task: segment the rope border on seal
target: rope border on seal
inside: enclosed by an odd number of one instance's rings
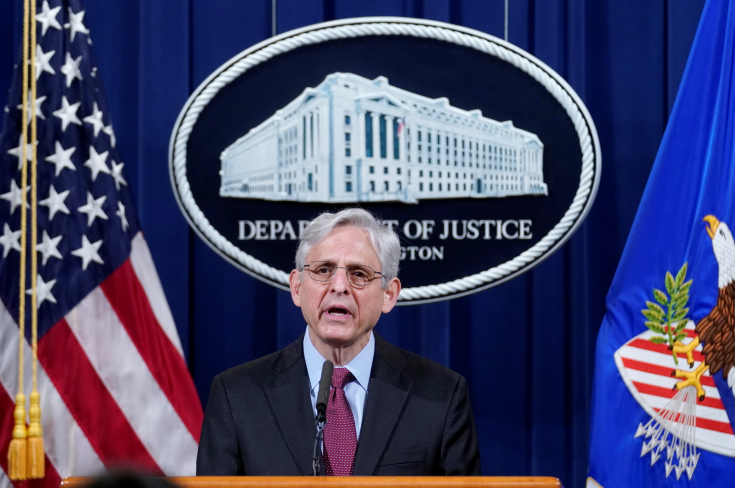
[[[578,224],[597,185],[596,159],[597,149],[597,135],[578,105],[561,83],[536,64],[512,50],[490,40],[436,25],[428,25],[394,22],[370,22],[372,23],[340,25],[303,32],[265,46],[236,61],[204,83],[202,89],[188,104],[180,116],[171,147],[172,159],[171,178],[175,186],[177,197],[188,219],[201,236],[235,264],[277,286],[288,288],[288,273],[274,268],[244,252],[230,242],[213,227],[194,201],[186,174],[186,148],[190,134],[202,110],[221,89],[248,70],[274,57],[299,47],[331,40],[376,35],[402,35],[439,40],[478,50],[507,62],[529,75],[544,87],[562,106],[572,121],[579,139],[582,155],[580,183],[572,203],[561,220],[542,240],[513,259],[485,271],[441,284],[401,289],[400,303],[421,303],[450,296],[455,297],[499,283],[520,273],[529,265],[556,249],[564,235]]]

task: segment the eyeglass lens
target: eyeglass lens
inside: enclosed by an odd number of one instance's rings
[[[311,278],[320,282],[329,282],[334,276],[338,269],[346,269],[347,277],[352,285],[358,287],[364,287],[375,279],[375,273],[371,267],[360,265],[352,265],[345,267],[339,267],[335,264],[330,262],[323,262],[319,261],[308,264],[308,271]]]

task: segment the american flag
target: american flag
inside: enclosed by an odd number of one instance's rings
[[[46,456],[46,478],[30,484],[57,487],[62,477],[94,474],[121,463],[168,475],[193,475],[203,411],[183,356],[177,331],[149,251],[141,231],[95,61],[84,9],[79,0],[44,0],[37,3],[37,45],[35,49],[37,92],[35,101],[38,129],[38,151],[38,291],[39,385]],[[21,183],[21,64],[16,65],[0,138],[0,375],[0,486],[13,486],[7,476],[7,451],[12,436],[14,400],[17,390]],[[25,392],[30,393],[30,327],[25,344]],[[30,299],[25,311],[30,319]],[[30,287],[30,273],[25,283]]]

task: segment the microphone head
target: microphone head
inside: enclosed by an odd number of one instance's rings
[[[323,365],[321,379],[322,380],[326,379],[331,383],[332,376],[334,371],[334,365],[332,361],[328,360],[326,360]]]
[[[317,394],[316,408],[318,413],[317,418],[318,416],[319,421],[324,421],[327,404],[334,367],[333,361],[326,360],[323,365],[319,386],[319,390]]]

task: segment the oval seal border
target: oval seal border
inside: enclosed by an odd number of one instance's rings
[[[274,268],[239,249],[219,233],[210,223],[193,198],[186,173],[188,139],[202,110],[221,89],[254,66],[298,47],[330,40],[367,36],[384,36],[399,35],[440,40],[471,48],[503,60],[530,76],[545,88],[560,104],[571,119],[579,140],[582,157],[579,186],[572,202],[559,223],[540,241],[513,259],[487,270],[446,283],[401,289],[399,304],[420,304],[455,298],[477,292],[499,284],[528,270],[548,257],[576,231],[591,208],[599,185],[601,169],[601,156],[598,135],[591,117],[581,100],[565,80],[544,63],[519,48],[492,36],[475,30],[441,22],[399,17],[366,17],[346,19],[315,24],[270,38],[247,49],[231,59],[210,75],[191,95],[184,106],[174,126],[169,147],[169,167],[171,182],[177,202],[190,225],[205,243],[230,263],[247,273],[274,286],[288,290],[288,273]]]

